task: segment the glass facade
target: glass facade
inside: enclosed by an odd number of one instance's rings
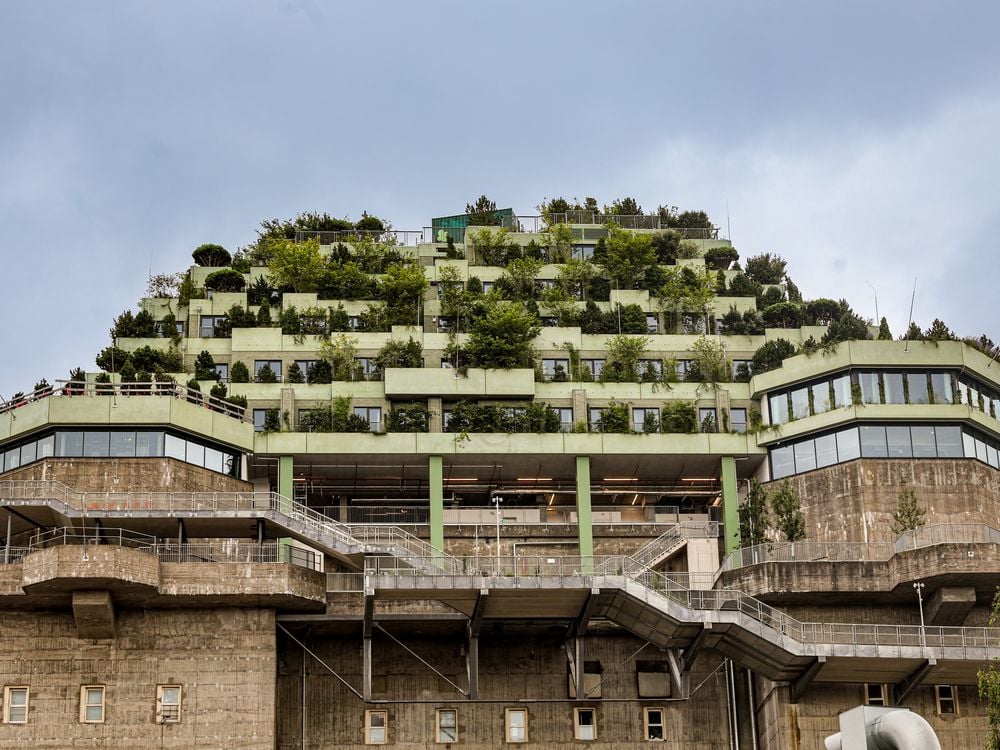
[[[240,454],[206,442],[156,430],[89,430],[60,430],[4,449],[0,454],[0,471],[8,471],[48,457],[65,458],[103,458],[170,457],[232,476],[239,476]]]
[[[770,449],[771,477],[776,479],[859,458],[974,458],[1000,469],[1000,442],[972,430],[955,425],[932,425],[866,424],[854,426],[833,432],[800,440]]]

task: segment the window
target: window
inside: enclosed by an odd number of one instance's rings
[[[658,314],[654,313],[646,313],[646,324],[647,332],[651,334],[657,334],[659,330]]]
[[[573,425],[573,410],[569,407],[553,407],[552,410],[559,416],[561,432],[568,432],[572,431]]]
[[[268,409],[253,409],[254,432],[262,432],[265,430],[266,418]]]
[[[665,727],[664,712],[662,708],[644,708],[644,714],[645,736],[646,740],[661,741],[665,739]]]
[[[88,431],[84,433],[84,448],[83,455],[86,457],[107,457],[109,454],[109,433],[104,431]]]
[[[353,413],[358,416],[362,417],[368,421],[370,432],[381,432],[381,415],[382,411],[381,407],[368,407],[361,406],[353,408]]]
[[[783,424],[787,422],[789,417],[788,400],[786,392],[769,396],[770,424],[775,425]]]
[[[746,408],[730,408],[730,425],[733,432],[740,434],[746,434],[748,427],[747,417],[748,413]]]
[[[816,468],[816,460],[814,443],[811,439],[794,444],[794,451],[796,473],[800,473],[812,470]]]
[[[802,387],[791,391],[791,395],[792,415],[794,419],[800,419],[809,416],[809,388]]]
[[[659,411],[658,407],[644,408],[637,407],[632,409],[633,431],[640,433],[654,433],[659,431]]]
[[[569,363],[568,359],[542,358],[543,379],[547,381],[555,381],[559,382],[568,380],[569,368]]]
[[[526,743],[528,735],[528,719],[527,710],[522,708],[516,709],[505,709],[506,739],[508,743]]]
[[[888,451],[886,441],[885,426],[874,426],[864,425],[859,427],[862,457],[872,457],[883,458],[888,456]]]
[[[366,357],[356,357],[355,361],[359,366],[363,379],[368,380],[377,379],[377,367],[374,358]]]
[[[820,414],[829,411],[832,407],[830,396],[830,385],[828,381],[824,381],[811,386],[812,405],[814,414]]]
[[[906,376],[908,400],[909,404],[925,404],[929,403],[928,379],[926,373],[908,373]]]
[[[386,744],[387,740],[387,712],[383,710],[369,710],[365,712],[365,744]]]
[[[595,381],[599,380],[602,372],[605,360],[603,359],[581,359],[581,366],[590,372],[591,379]]]
[[[217,335],[216,330],[225,319],[225,316],[220,316],[202,315],[200,318],[200,323],[199,336],[202,338],[213,338]]]
[[[25,686],[10,686],[4,688],[4,722],[14,724],[26,723],[28,712],[28,701],[29,689]]]
[[[254,369],[254,378],[257,379],[261,371],[264,367],[268,367],[274,374],[277,382],[281,382],[282,372],[282,364],[281,360],[255,360]]]
[[[105,719],[105,686],[86,685],[81,687],[80,712],[80,721],[84,723],[103,723]]]
[[[679,380],[684,381],[687,379],[688,374],[692,368],[693,361],[685,359],[676,359],[675,370],[676,374]]]
[[[949,404],[954,403],[954,396],[952,382],[952,378],[950,373],[931,373],[930,379],[931,385],[931,391],[934,403],[939,404]]]
[[[110,457],[135,457],[136,453],[136,432],[111,432],[110,437]]]
[[[571,253],[573,258],[581,260],[589,259],[593,257],[594,247],[593,245],[585,244],[573,244]]]
[[[663,368],[663,364],[662,360],[654,359],[640,359],[638,362],[638,372],[642,381],[646,382],[650,381],[654,382],[662,380]]]
[[[889,702],[887,698],[887,694],[886,685],[882,684],[865,683],[864,688],[864,704],[874,706],[888,706]]]
[[[795,473],[794,455],[792,446],[786,446],[770,450],[771,470],[771,479],[778,479],[789,476]]]
[[[938,715],[953,714],[958,714],[957,690],[955,686],[949,685],[935,685],[937,708]]]
[[[588,422],[590,431],[595,432],[600,431],[601,421],[604,412],[604,408],[596,407],[590,407],[588,410]]]
[[[181,687],[177,685],[161,685],[157,687],[157,710],[156,717],[158,723],[176,723],[180,722],[181,714]]]
[[[559,320],[557,316],[540,316],[540,322],[543,327],[557,327],[559,324]]]
[[[815,440],[816,466],[820,468],[834,464],[838,462],[836,438],[835,434],[831,434],[818,437]]]
[[[850,375],[843,375],[833,379],[832,383],[835,407],[844,407],[853,404],[851,389]]]
[[[716,408],[703,407],[699,409],[699,421],[701,428],[701,432],[706,433],[714,433],[718,432],[718,422]]]
[[[215,371],[218,378],[219,382],[225,383],[229,381],[229,363],[217,363],[215,366]]]
[[[597,735],[596,728],[596,711],[592,708],[574,708],[575,739],[585,741],[595,740]]]
[[[439,709],[436,713],[436,742],[441,743],[452,743],[457,741],[457,709]]]
[[[862,372],[858,374],[858,379],[862,394],[862,402],[865,404],[874,404],[881,403],[881,399],[879,381],[879,374],[874,372]]]
[[[738,382],[738,378],[744,373],[748,375],[751,371],[751,360],[739,359],[732,359],[732,378],[734,382]]]
[[[901,404],[905,403],[903,386],[903,377],[902,373],[883,373],[884,404]]]

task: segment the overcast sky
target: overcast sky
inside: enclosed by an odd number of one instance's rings
[[[183,270],[197,244],[211,241],[233,249],[252,240],[260,220],[316,210],[354,218],[364,210],[389,218],[397,228],[421,228],[434,216],[459,212],[481,192],[525,215],[545,196],[635,196],[647,211],[661,203],[708,211],[745,257],[764,250],[782,254],[805,297],[846,297],[861,315],[875,317],[872,283],[895,335],[905,328],[912,285],[918,279],[914,318],[925,328],[938,316],[962,334],[1000,336],[998,305],[1000,62],[1000,4],[993,2],[568,2],[321,2],[317,0],[202,2],[0,2],[0,250],[3,272],[0,395],[30,389],[38,378],[64,378],[75,365],[92,371],[114,317],[142,297],[149,273]]]

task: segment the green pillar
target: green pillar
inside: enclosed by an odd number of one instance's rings
[[[442,456],[431,455],[429,459],[429,470],[430,542],[437,554],[443,554],[444,547],[443,496],[443,461]]]
[[[293,498],[294,493],[293,486],[293,468],[294,462],[292,456],[280,456],[278,467],[278,494],[286,500],[279,501],[279,510],[289,510],[289,503]],[[287,560],[292,538],[284,537],[277,540],[282,561]]]
[[[726,556],[740,547],[739,514],[738,510],[739,500],[737,492],[737,483],[735,457],[726,456],[721,458],[721,473],[723,508],[723,530]]]
[[[579,555],[583,558],[582,567],[585,572],[591,572],[593,568],[593,537],[590,487],[591,481],[589,456],[576,456],[576,501],[578,528],[578,537]]]

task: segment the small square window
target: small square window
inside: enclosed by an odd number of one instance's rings
[[[29,690],[27,686],[9,686],[4,688],[4,722],[14,724],[27,723]]]
[[[938,715],[958,715],[958,710],[957,687],[950,685],[935,685],[937,708]]]
[[[105,720],[105,686],[86,685],[81,687],[80,712],[80,721],[83,723],[103,723]]]
[[[644,708],[644,714],[645,736],[646,740],[653,741],[663,741],[665,738],[665,717],[663,708]]]
[[[457,709],[439,709],[436,713],[436,723],[437,727],[436,736],[436,742],[441,743],[453,743],[457,741]]]
[[[864,686],[864,704],[874,706],[888,706],[886,686],[883,684],[866,683]]]
[[[157,712],[156,714],[157,722],[162,724],[169,723],[178,723],[181,719],[181,686],[177,685],[161,685],[157,687]]]
[[[522,708],[505,710],[506,740],[509,743],[526,743],[528,740],[528,717],[527,710]]]
[[[383,710],[370,710],[365,712],[365,744],[387,744],[387,712]]]
[[[590,741],[597,739],[596,716],[596,711],[592,708],[574,708],[575,740]]]

